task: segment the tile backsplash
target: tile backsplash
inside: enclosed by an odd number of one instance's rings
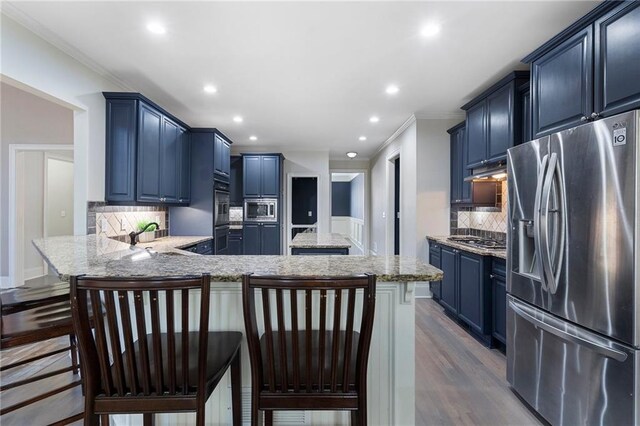
[[[451,234],[456,235],[474,235],[482,237],[502,240],[506,239],[507,225],[507,184],[505,180],[499,189],[499,199],[501,206],[500,208],[481,207],[451,207]]]
[[[232,223],[236,223],[243,222],[243,207],[230,207],[229,210],[229,221]]]
[[[97,234],[124,241],[128,241],[128,234],[133,231],[137,231],[137,223],[142,220],[159,223],[160,229],[155,231],[157,239],[168,235],[169,219],[168,209],[166,207],[154,206],[118,206],[108,205],[102,202],[89,202],[87,212],[87,234]]]

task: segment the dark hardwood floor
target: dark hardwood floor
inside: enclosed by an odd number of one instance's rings
[[[500,351],[487,349],[445,315],[441,306],[431,299],[417,299],[416,304],[416,425],[512,425],[517,426],[542,424],[509,389],[505,374],[506,358]]]

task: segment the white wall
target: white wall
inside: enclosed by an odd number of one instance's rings
[[[46,236],[56,236],[69,235],[73,234],[74,215],[73,212],[73,162],[45,156],[47,172],[45,194],[46,192],[46,202],[44,207],[45,215],[45,228]]]
[[[0,276],[8,275],[8,219],[9,203],[8,199],[9,155],[9,144],[73,144],[73,112],[69,109],[43,99],[4,83],[0,83],[0,247]]]
[[[43,259],[31,243],[32,240],[43,236],[43,214],[44,208],[43,204],[44,194],[44,152],[23,152],[17,154],[17,162],[22,165],[16,170],[17,174],[16,178],[18,185],[17,209],[22,213],[17,215],[18,221],[17,225],[18,231],[22,233],[23,247],[17,248],[23,250],[23,276],[25,280],[43,274]]]
[[[417,214],[416,233],[417,237],[416,256],[428,261],[428,246],[425,236],[430,235],[448,235],[450,224],[450,138],[446,130],[458,123],[461,119],[453,120],[431,120],[419,119],[417,123],[417,152],[416,157],[418,165],[416,178],[417,182],[416,209]]]
[[[105,134],[105,102],[102,91],[121,91],[126,89],[78,61],[2,13],[0,42],[1,66],[0,71],[3,81],[69,108],[73,109],[73,141],[75,153],[74,196],[74,211],[76,219],[74,229],[75,234],[86,234],[86,200],[104,200]]]
[[[400,176],[401,185],[400,194],[400,254],[404,256],[416,256],[415,238],[416,234],[416,137],[417,127],[414,121],[379,152],[371,161],[371,193],[370,202],[371,206],[370,249],[377,255],[393,254],[393,169],[389,167],[390,159],[400,154],[401,171]],[[389,237],[390,243],[387,247],[387,233]]]

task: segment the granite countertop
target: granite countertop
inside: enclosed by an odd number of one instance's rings
[[[340,234],[334,233],[298,233],[293,239],[289,245],[292,248],[350,248],[351,244],[345,237]]]
[[[506,249],[494,249],[482,248],[473,246],[455,241],[449,240],[449,236],[427,236],[427,240],[432,240],[444,245],[452,247],[469,252],[485,256],[491,256],[499,258],[506,260]]]
[[[250,273],[265,275],[306,276],[347,276],[364,273],[376,274],[379,282],[439,281],[443,275],[442,271],[417,258],[394,256],[198,256],[180,255],[174,251],[154,253],[140,246],[132,246],[102,236],[89,235],[85,236],[64,236],[34,240],[33,244],[61,279],[68,280],[70,275],[113,276],[176,276],[209,273],[213,282],[240,282],[243,274]]]
[[[188,255],[194,255],[194,253],[188,252],[180,249],[212,239],[212,236],[170,236],[166,237],[158,238],[153,241],[144,243],[137,243],[135,247],[140,247],[158,252],[183,254]]]

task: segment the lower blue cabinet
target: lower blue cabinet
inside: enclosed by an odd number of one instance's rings
[[[441,249],[440,245],[430,239],[429,244],[429,263],[436,268],[441,269]],[[441,281],[431,281],[430,284],[430,288],[433,298],[433,299],[437,301],[441,299]]]
[[[243,250],[245,255],[280,255],[280,224],[260,223],[243,223]]]
[[[506,290],[505,261],[501,259],[494,259],[490,278],[492,283],[492,300],[493,304],[492,315],[492,334],[494,338],[506,345],[506,312],[507,308],[506,301]]]
[[[492,326],[492,283],[490,279],[491,256],[484,256],[442,245],[440,252],[440,267],[443,271],[444,277],[440,285],[439,302],[449,314],[468,327],[471,332],[487,345],[491,346]]]
[[[229,234],[228,247],[228,255],[240,255],[244,254],[243,251],[243,239],[242,230],[238,230],[232,229]]]

